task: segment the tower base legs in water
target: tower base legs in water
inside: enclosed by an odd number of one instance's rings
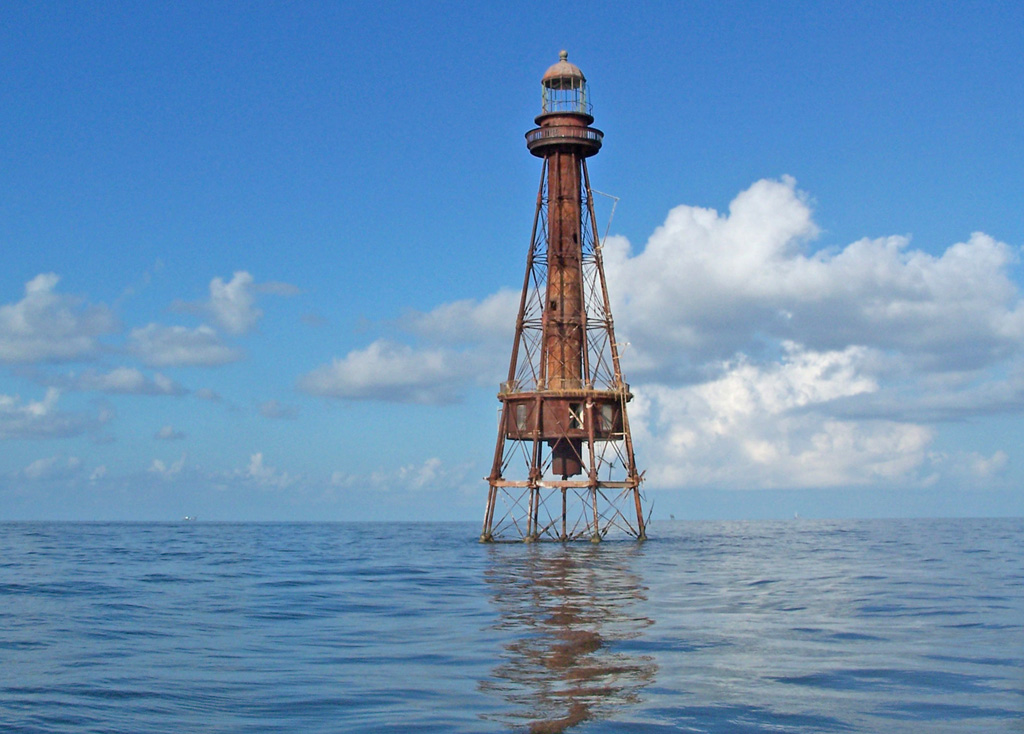
[[[639,511],[641,506],[639,488],[571,486],[563,487],[512,487],[491,485],[480,542],[559,542],[588,541],[598,543],[609,537],[631,537],[641,540],[646,540],[646,523]]]

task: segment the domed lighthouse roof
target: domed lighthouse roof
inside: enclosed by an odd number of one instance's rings
[[[588,97],[588,84],[582,71],[574,64],[568,62],[568,52],[562,49],[559,61],[548,69],[542,78],[542,115],[556,113],[584,115],[590,117],[591,107]],[[592,122],[592,117],[588,122]]]
[[[577,65],[568,62],[568,53],[565,49],[560,54],[560,60],[546,71],[542,79],[542,84],[546,87],[553,89],[579,89],[587,80]]]

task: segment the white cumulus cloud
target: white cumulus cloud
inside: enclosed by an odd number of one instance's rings
[[[217,366],[240,360],[243,356],[240,350],[225,344],[215,330],[203,324],[193,329],[181,326],[164,326],[151,323],[144,327],[133,329],[129,336],[129,348],[140,359],[149,366],[163,367],[170,366]]]
[[[21,473],[25,478],[36,481],[47,480],[64,480],[76,478],[82,472],[82,462],[80,458],[74,456],[63,459],[57,456],[53,456],[36,460],[24,468]]]
[[[520,292],[504,289],[479,301],[468,299],[443,304],[427,312],[409,312],[401,320],[400,324],[407,331],[435,343],[443,344],[494,343],[511,345],[514,333],[515,321],[520,301]]]
[[[1018,251],[980,232],[936,255],[912,249],[908,237],[865,238],[840,249],[809,250],[808,243],[818,233],[806,197],[799,193],[790,177],[779,181],[761,180],[735,198],[727,214],[692,206],[676,206],[637,255],[623,238],[611,238],[604,249],[619,334],[636,348],[630,359],[635,369],[661,376],[668,370],[680,375],[711,361],[756,348],[759,341],[792,339],[814,349],[838,349],[854,344],[894,351],[924,370],[947,370],[982,367],[1020,350],[1024,331],[1024,305],[1008,270],[1018,257]]]
[[[264,463],[263,452],[258,452],[251,455],[249,463],[245,469],[236,471],[233,476],[260,486],[279,489],[288,487],[298,481],[299,477],[288,474]]]
[[[210,284],[210,292],[209,309],[217,325],[229,333],[242,334],[250,330],[262,316],[263,312],[255,306],[255,296],[253,292],[253,278],[248,272],[239,271],[234,273],[232,280],[226,283],[219,277],[215,277]]]
[[[427,312],[409,311],[399,321],[400,328],[426,345],[413,346],[386,339],[377,340],[365,348],[355,350],[301,377],[298,383],[300,389],[310,394],[342,399],[379,400],[410,403],[439,404],[455,402],[471,384],[497,385],[507,369],[520,293],[504,289],[480,301],[468,299],[443,304]]]
[[[1005,451],[997,450],[988,456],[974,451],[934,452],[929,455],[929,460],[937,472],[942,472],[956,477],[958,487],[981,487],[998,485],[1010,463],[1010,457]]]
[[[0,394],[0,439],[47,438],[64,438],[82,434],[104,422],[104,416],[94,418],[82,413],[63,411],[58,408],[60,390],[51,387],[47,391],[44,398],[38,401],[22,402],[21,397]]]
[[[409,464],[386,470],[378,470],[365,474],[337,471],[332,474],[331,481],[332,486],[347,489],[361,489],[372,488],[377,491],[387,492],[393,490],[401,492],[412,491],[429,491],[447,488],[459,488],[466,482],[469,465],[448,466],[435,456],[418,463]]]
[[[462,353],[443,348],[415,348],[385,340],[377,340],[364,349],[354,351],[301,377],[298,383],[300,389],[310,394],[343,399],[376,399],[397,402],[436,404],[454,402],[464,383],[478,373],[480,358],[479,353]]]
[[[257,284],[251,274],[246,271],[235,271],[230,281],[226,281],[220,277],[214,277],[209,284],[209,300],[199,303],[177,302],[173,305],[177,310],[193,312],[209,317],[217,327],[230,334],[237,335],[245,334],[253,328],[263,316],[263,311],[256,306],[257,296],[262,294],[283,295],[289,296],[299,293],[298,288],[290,284],[275,282]]]
[[[652,384],[637,388],[638,397],[631,413],[633,429],[653,487],[722,485],[743,488],[770,487],[814,487],[863,484],[909,478],[923,465],[933,433],[929,428],[906,422],[878,420],[849,421],[831,416],[829,402],[878,390],[874,380],[860,371],[868,353],[863,348],[851,347],[841,352],[813,352],[788,343],[783,361],[759,367],[744,359],[726,364],[719,378],[690,386]]]
[[[181,474],[185,467],[187,455],[183,453],[179,459],[169,464],[160,459],[154,459],[149,467],[148,471],[165,480],[171,480]]]
[[[118,394],[153,395],[182,395],[187,392],[183,387],[170,378],[160,373],[155,373],[149,378],[138,369],[121,366],[104,373],[95,371],[87,371],[69,380],[68,387],[73,389]]]
[[[111,311],[104,306],[85,306],[79,298],[55,292],[60,277],[53,273],[45,273],[37,276],[25,285],[24,297],[16,303],[0,306],[0,362],[19,363],[80,360],[94,357],[102,349],[97,337],[117,331],[117,322]]]

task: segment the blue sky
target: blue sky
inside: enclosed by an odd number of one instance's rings
[[[539,78],[564,47],[587,75],[605,147],[589,164],[593,187],[620,198],[605,249],[625,372],[637,395],[631,415],[654,518],[1023,514],[1024,307],[1020,258],[1024,235],[1024,9],[1013,3],[406,3],[5,4],[0,33],[0,519],[418,519],[478,519],[497,426],[495,391],[507,365],[540,168],[522,139],[539,110]],[[611,199],[601,199],[598,219],[608,222]]]

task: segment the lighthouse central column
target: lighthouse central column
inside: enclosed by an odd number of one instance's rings
[[[548,157],[548,276],[545,315],[547,322],[544,350],[547,360],[546,368],[547,386],[551,390],[581,389],[584,341],[581,233],[581,159],[573,151],[553,150]]]

